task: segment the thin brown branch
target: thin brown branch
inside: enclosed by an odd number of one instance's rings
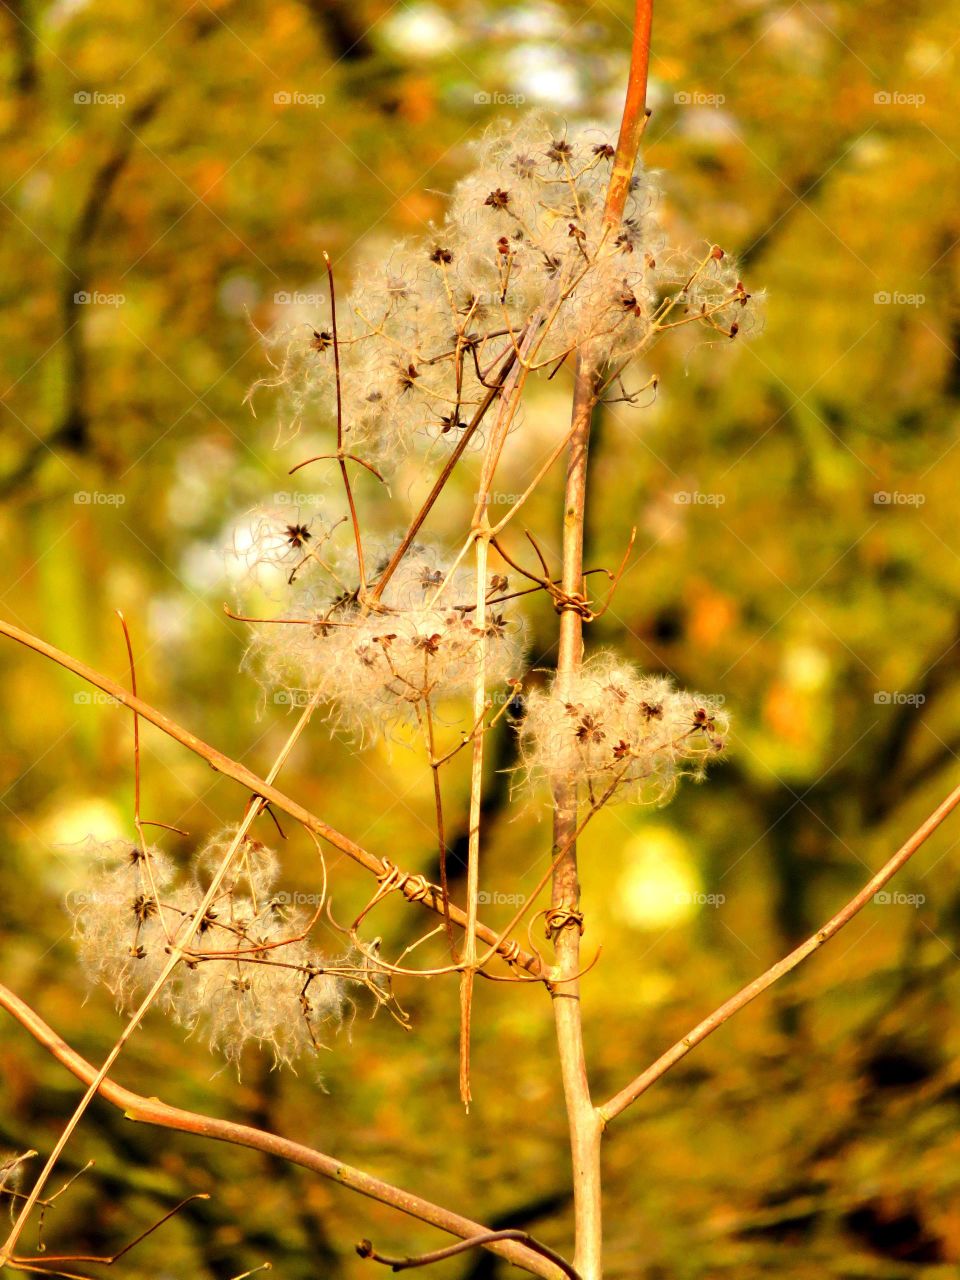
[[[187,1205],[197,1200],[210,1200],[209,1193],[195,1193],[183,1199],[169,1211],[113,1254],[51,1254],[47,1253],[27,1258],[16,1256],[11,1260],[19,1266],[27,1262],[37,1265],[41,1272],[66,1262],[112,1266],[165,1224]]]
[[[823,927],[716,1009],[623,1089],[597,1110],[605,1124],[619,1115],[687,1054],[738,1012],[821,947],[849,923],[898,872],[960,803],[960,786],[957,786],[858,893],[827,921]]]
[[[361,1240],[355,1248],[359,1256],[390,1267],[394,1273],[431,1265],[479,1247],[488,1247],[493,1243],[513,1240],[521,1242],[557,1265],[570,1280],[582,1280],[570,1264],[557,1253],[531,1236],[528,1232],[517,1229],[506,1229],[497,1231],[490,1231],[447,1247],[412,1257],[396,1258],[379,1253],[369,1240]]]
[[[260,797],[378,877],[384,876],[389,869],[385,862],[315,815],[275,786],[207,743],[141,698],[132,694],[116,681],[52,645],[0,618],[0,633],[53,661],[100,689],[206,761],[217,772],[236,781],[256,796]],[[503,957],[536,976],[540,974],[540,965],[536,957],[498,938],[498,934],[478,921],[476,936],[489,945],[499,942],[498,951]],[[439,886],[427,885],[423,893],[406,899],[420,902],[439,915],[444,915],[443,896]],[[467,914],[451,903],[450,918],[460,928],[466,928]],[[414,879],[403,875],[402,882],[413,889]]]
[[[339,451],[335,453],[328,453],[315,455],[302,461],[289,469],[288,474],[292,475],[306,466],[318,461],[327,460],[348,460],[353,461],[366,469],[382,482],[386,483],[384,477],[378,469],[366,460],[353,453]]]
[[[636,0],[629,77],[618,142],[606,198],[605,221],[608,227],[615,225],[622,216],[632,177],[647,116],[646,101],[653,5],[653,0]]]
[[[331,322],[335,371],[335,380],[337,415],[337,447],[338,463],[347,501],[357,557],[359,579],[361,592],[366,589],[366,573],[364,553],[357,509],[343,453],[343,415],[340,354],[337,323],[335,282],[332,263],[328,254],[324,251],[323,256],[327,273],[330,291]]]
[[[142,845],[141,816],[141,758],[140,751],[139,718],[135,711],[133,717],[134,763],[134,819]],[[123,611],[115,610],[122,629],[127,653],[131,687],[131,692],[136,696],[138,691],[137,686],[136,670],[131,638]]]
[[[444,760],[436,759],[436,746],[433,711],[430,698],[426,697],[423,716],[432,777],[438,845],[438,863],[440,875],[444,926],[451,954],[454,953],[455,944],[450,914],[449,889],[447,871],[447,850],[440,769]]]
[[[143,1097],[106,1078],[100,1084],[98,1094],[125,1114],[126,1119],[245,1147],[298,1165],[449,1234],[465,1239],[487,1234],[484,1226],[293,1140],[263,1130],[173,1107],[154,1098]],[[0,983],[0,1006],[13,1016],[29,1033],[81,1082],[88,1085],[97,1077],[98,1071],[57,1035],[29,1005]],[[489,1249],[518,1267],[547,1280],[558,1280],[564,1272],[535,1252],[514,1241],[499,1241],[490,1243]]]
[[[441,471],[430,492],[411,522],[405,534],[386,567],[380,576],[372,594],[374,600],[379,599],[391,577],[414,541],[419,531],[440,495],[486,413],[500,394],[512,371],[516,360],[515,354],[511,350],[494,384],[487,392]]]

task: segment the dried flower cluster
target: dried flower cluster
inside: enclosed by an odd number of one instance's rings
[[[191,1031],[203,1024],[211,1047],[235,1062],[248,1042],[271,1049],[278,1062],[288,1062],[306,1049],[319,1049],[324,1034],[337,1029],[352,1002],[348,991],[357,985],[376,986],[364,959],[348,954],[332,962],[314,949],[308,938],[310,921],[303,912],[288,905],[288,895],[275,893],[277,858],[260,843],[248,837],[241,842],[232,865],[185,956],[161,994],[159,1006]],[[198,853],[188,876],[176,878],[171,862],[160,850],[123,840],[100,842],[89,838],[82,853],[93,865],[88,889],[69,898],[80,957],[89,975],[109,988],[122,1008],[147,991],[159,974],[173,945],[181,941],[236,833],[227,830],[209,840]]]
[[[427,708],[469,695],[477,678],[482,646],[486,686],[502,686],[522,673],[524,628],[521,620],[500,598],[508,592],[508,579],[494,574],[487,587],[484,627],[475,625],[477,595],[474,573],[459,567],[450,572],[440,552],[430,547],[414,545],[390,579],[378,602],[363,601],[357,589],[355,558],[334,560],[316,546],[309,528],[303,527],[295,536],[302,543],[294,551],[295,563],[282,591],[286,598],[282,618],[256,628],[251,651],[271,688],[283,690],[284,700],[298,701],[310,696],[331,704],[342,723],[367,734],[397,721],[417,722]],[[372,559],[381,572],[383,560]]]
[[[288,600],[293,580],[299,578],[301,590],[305,578],[318,576],[317,570],[322,570],[335,581],[338,569],[323,555],[323,548],[334,531],[317,508],[320,500],[315,499],[315,507],[262,505],[254,508],[233,531],[232,544],[227,551],[228,569],[231,576],[239,581],[245,595],[259,592],[275,602]]]
[[[529,697],[521,734],[523,766],[530,781],[557,785],[580,781],[585,787],[591,804],[623,800],[645,803],[663,803],[669,799],[682,775],[702,780],[708,763],[724,750],[729,721],[715,700],[676,690],[667,678],[643,675],[611,654],[601,653],[588,660],[562,694],[554,683],[544,691],[534,691]]]
[[[532,357],[537,364],[549,365],[588,341],[618,370],[665,329],[696,321],[730,338],[755,326],[756,304],[719,248],[698,255],[666,247],[653,213],[660,194],[654,174],[637,169],[622,218],[612,227],[604,223],[604,200],[614,154],[614,136],[597,125],[566,128],[535,113],[519,125],[491,130],[476,146],[474,171],[456,185],[447,215],[430,240],[402,243],[382,259],[365,262],[338,317],[345,447],[382,462],[402,456],[417,438],[457,441],[478,410],[502,361],[532,327],[538,334]],[[307,414],[330,418],[336,405],[332,322],[320,322],[273,336],[275,375],[262,383],[286,388],[293,430]]]
[[[498,685],[514,699],[524,672],[524,625],[515,607],[519,595],[501,572],[476,579],[465,538],[460,558],[411,540],[431,507],[426,506],[403,537],[376,548],[365,539],[346,467],[398,461],[418,440],[459,442],[482,432],[484,414],[499,402],[498,430],[484,468],[495,468],[504,431],[516,423],[517,398],[500,395],[509,368],[550,368],[586,345],[604,377],[597,395],[630,398],[622,374],[661,332],[689,324],[732,338],[756,322],[756,304],[720,248],[692,255],[666,246],[653,213],[660,193],[652,174],[636,172],[620,219],[606,220],[605,197],[615,153],[611,134],[595,126],[558,127],[536,114],[516,127],[491,131],[477,146],[474,170],[455,187],[445,220],[428,241],[401,244],[385,260],[365,265],[334,318],[280,336],[275,379],[292,400],[294,425],[308,412],[337,419],[336,450],[306,461],[338,460],[344,487],[344,514],[279,505],[255,510],[237,534],[233,554],[247,621],[255,626],[248,658],[278,702],[327,705],[334,720],[366,735],[400,723],[420,727],[435,771],[457,751],[441,756],[435,744],[436,724],[471,714]],[[309,942],[323,899],[310,919],[276,890],[278,862],[260,843],[228,829],[207,841],[180,876],[161,850],[126,841],[89,842],[93,882],[72,904],[82,962],[124,1004],[152,987],[175,953],[183,953],[157,1002],[190,1031],[202,1025],[211,1045],[236,1060],[248,1042],[267,1047],[286,1062],[339,1024],[357,986],[366,987],[378,1005],[391,1005],[386,966],[350,932],[351,950],[331,962]],[[531,693],[519,735],[522,766],[531,784],[580,782],[593,811],[613,798],[664,803],[683,774],[699,778],[723,747],[728,725],[719,707],[601,653],[571,679]],[[542,590],[554,589],[545,557],[532,538],[544,576],[510,564]],[[193,936],[187,935],[216,876],[218,891]],[[483,715],[459,745],[487,732]],[[436,771],[434,781],[442,849],[441,791]]]

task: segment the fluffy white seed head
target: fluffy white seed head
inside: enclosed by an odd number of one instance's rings
[[[569,126],[534,113],[516,125],[493,127],[473,148],[473,168],[454,188],[446,217],[429,238],[403,243],[360,264],[352,290],[344,294],[337,312],[345,447],[382,463],[402,456],[418,439],[456,443],[486,393],[486,382],[535,316],[542,337],[536,359],[545,364],[588,342],[600,356],[619,365],[646,349],[664,324],[700,322],[727,335],[749,330],[756,308],[727,259],[711,257],[709,245],[692,254],[666,247],[655,213],[661,195],[655,175],[637,166],[622,215],[609,225],[604,218],[605,196],[614,157],[616,132],[595,124]],[[288,418],[295,430],[305,413],[333,418],[336,406],[331,318],[275,334],[269,344],[276,375],[263,383],[285,388]]]
[[[483,628],[476,625],[476,575],[467,567],[450,572],[438,549],[417,545],[410,550],[388,582],[377,608],[359,603],[353,593],[343,593],[336,582],[330,583],[326,602],[318,608],[315,598],[295,597],[287,621],[255,626],[251,652],[268,686],[281,701],[300,701],[310,695],[330,704],[345,725],[361,732],[374,732],[397,721],[416,723],[424,708],[467,697],[473,689],[483,651],[485,686],[495,689],[522,674],[524,639],[523,622],[509,604],[496,602],[505,591],[502,579],[490,580]],[[369,557],[374,572],[383,571],[387,553]]]
[[[314,507],[302,508],[289,505],[256,506],[235,524],[230,546],[226,550],[228,573],[245,593],[254,587],[267,597],[276,600],[285,596],[291,579],[299,579],[302,587],[315,574],[324,549],[333,531],[323,513]]]
[[[311,921],[276,891],[278,864],[275,854],[253,838],[243,838],[193,939],[188,941],[188,926],[236,838],[236,830],[228,828],[209,839],[195,854],[188,869],[175,883],[171,863],[153,847],[143,851],[131,841],[87,842],[84,852],[89,860],[88,888],[69,897],[80,960],[91,978],[107,986],[122,1008],[141,998],[160,974],[175,944],[185,946],[186,954],[160,993],[158,1005],[182,1026],[205,1035],[211,1047],[237,1063],[248,1044],[271,1050],[277,1062],[289,1062],[306,1050],[318,1049],[352,1004],[350,988],[366,980],[366,962],[350,953],[333,960],[317,952],[307,936]]]
[[[26,1162],[35,1156],[36,1152],[31,1150],[26,1152],[0,1151],[0,1197],[7,1195],[12,1198],[18,1191],[23,1182],[24,1168]]]
[[[248,835],[242,841],[220,881],[220,896],[232,898],[239,896],[244,900],[250,899],[253,903],[265,903],[269,900],[275,889],[280,870],[278,857],[274,851],[260,841]],[[192,868],[199,890],[205,892],[223,865],[236,835],[234,828],[226,827],[208,839],[194,857]]]
[[[555,677],[546,689],[534,691],[529,697],[521,731],[522,766],[530,783],[557,786],[580,782],[591,802],[629,800],[639,803],[662,804],[670,798],[681,776],[703,777],[708,763],[724,751],[729,720],[715,700],[675,689],[667,678],[644,675],[611,654],[601,653],[588,660],[561,694]]]
[[[151,846],[141,849],[136,843],[124,840],[98,841],[91,837],[84,841],[78,856],[85,870],[83,889],[69,894],[68,907],[74,922],[74,932],[81,961],[91,978],[104,983],[122,1005],[136,988],[145,987],[157,977],[163,965],[167,940],[160,917],[158,901],[171,901],[173,869],[165,854]],[[174,912],[170,919],[172,925],[181,918]]]

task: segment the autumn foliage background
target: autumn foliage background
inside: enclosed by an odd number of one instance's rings
[[[649,670],[724,696],[734,724],[730,759],[705,789],[685,789],[669,809],[604,811],[582,840],[587,954],[604,951],[585,983],[586,1032],[599,1097],[612,1092],[728,994],[826,919],[955,781],[960,740],[960,571],[956,520],[960,120],[955,108],[957,5],[680,3],[656,14],[646,164],[661,170],[673,238],[709,236],[743,258],[749,284],[768,288],[766,332],[750,345],[662,344],[650,359],[661,385],[652,408],[605,410],[593,446],[587,563],[616,566],[635,523],[639,536],[612,610],[592,630]],[[113,609],[129,617],[145,697],[261,772],[291,724],[238,669],[247,635],[225,616],[222,547],[235,520],[266,495],[315,491],[309,474],[286,475],[321,437],[311,429],[277,450],[270,394],[241,404],[266,365],[255,328],[312,318],[326,248],[345,283],[360,252],[427,230],[485,126],[538,105],[565,115],[616,117],[629,45],[627,4],[176,3],[154,10],[102,0],[0,5],[1,289],[1,613],[122,680],[127,664]],[[958,831],[948,821],[901,878],[808,966],[726,1026],[622,1118],[605,1154],[610,1276],[952,1276],[959,1260]],[[415,1029],[361,1019],[323,1060],[323,1087],[251,1055],[240,1078],[154,1013],[116,1073],[140,1092],[286,1132],[494,1225],[525,1225],[561,1249],[569,1237],[569,1176],[550,1007],[540,990],[480,984],[474,1021],[474,1110],[465,1118],[456,1090],[457,988],[440,981],[403,990]],[[3,976],[89,1059],[101,1060],[119,1029],[110,998],[77,971],[63,897],[81,888],[71,842],[131,832],[132,764],[129,716],[34,654],[0,647],[0,964]],[[268,1259],[283,1277],[370,1275],[352,1249],[361,1234],[408,1253],[430,1234],[377,1205],[247,1153],[138,1129],[96,1104],[63,1165],[98,1162],[48,1219],[48,1239],[62,1249],[112,1247],[191,1190],[212,1191],[124,1262],[125,1274],[228,1277]],[[315,725],[284,775],[285,790],[377,852],[436,878],[429,779],[402,750],[359,749]],[[502,725],[486,784],[485,920],[503,922],[544,867],[550,826],[535,805],[508,806],[515,740]],[[49,1149],[78,1086],[9,1020],[0,1024],[0,1146]],[[237,816],[241,795],[199,761],[148,728],[144,733],[144,811],[200,836]],[[520,477],[570,406],[563,374],[535,390],[511,459]],[[558,554],[559,471],[531,503],[526,522]],[[348,916],[370,889],[356,869],[331,859],[335,906]],[[290,889],[312,891],[313,854],[292,832],[285,858]],[[377,918],[392,950],[417,936],[418,912],[398,905]],[[532,655],[550,666],[557,618],[546,603],[533,608]],[[433,517],[436,534],[454,530],[472,491],[466,474]],[[500,1275],[495,1258],[464,1256],[434,1270],[464,1280]],[[426,488],[413,460],[392,484],[406,515]],[[462,808],[469,788],[465,760],[451,787]],[[377,497],[372,525],[397,526]]]

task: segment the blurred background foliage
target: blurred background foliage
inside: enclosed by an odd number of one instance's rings
[[[692,687],[723,694],[735,718],[732,756],[704,790],[688,790],[665,812],[606,812],[583,841],[587,955],[604,950],[584,984],[590,1058],[599,1098],[609,1093],[846,899],[956,780],[960,696],[960,579],[956,513],[960,236],[957,4],[679,2],[656,14],[646,164],[661,171],[671,233],[740,254],[747,287],[769,289],[766,333],[750,346],[664,343],[649,360],[662,383],[650,408],[609,407],[598,426],[591,479],[590,563],[616,566],[634,523],[640,534],[613,607],[591,636]],[[145,697],[262,772],[291,724],[239,669],[243,630],[224,616],[221,544],[252,503],[293,489],[286,469],[328,438],[329,421],[275,450],[271,393],[241,403],[266,366],[256,330],[319,317],[323,309],[276,299],[324,292],[323,249],[345,284],[359,253],[426,230],[485,126],[538,104],[568,117],[618,112],[630,38],[628,2],[388,4],[375,0],[181,0],[153,8],[100,0],[3,0],[1,343],[2,613],[122,680],[126,666],[114,608],[130,618]],[[957,828],[951,820],[894,887],[913,900],[874,904],[814,961],[711,1039],[612,1127],[605,1158],[610,1277],[953,1277],[960,1262]],[[440,981],[401,988],[414,1032],[362,1015],[315,1072],[278,1073],[251,1057],[239,1081],[200,1045],[151,1016],[116,1073],[141,1092],[284,1131],[494,1225],[522,1225],[569,1249],[570,1187],[550,1006],[540,989],[481,984],[475,1021],[475,1108],[466,1119],[456,1097],[456,984]],[[98,1162],[49,1216],[47,1238],[59,1249],[111,1249],[191,1190],[211,1191],[123,1262],[125,1275],[230,1277],[267,1259],[285,1277],[371,1275],[352,1250],[361,1234],[396,1253],[435,1246],[437,1235],[340,1189],[249,1154],[142,1130],[97,1104],[63,1166]],[[99,1061],[120,1026],[108,997],[76,971],[62,899],[80,883],[71,841],[132,831],[130,719],[58,669],[8,643],[0,649],[1,975],[85,1055]],[[378,853],[436,876],[429,782],[410,751],[344,743],[317,725],[283,776],[286,789]],[[0,1022],[0,1145],[49,1149],[78,1088],[14,1023]],[[149,728],[144,731],[144,811],[199,836],[240,814],[239,790]],[[550,832],[541,807],[508,803],[512,737],[501,733],[487,785],[485,882],[493,894],[523,893],[545,866]],[[569,411],[566,370],[532,397],[502,476],[522,481]],[[398,511],[360,480],[369,522],[390,529],[413,509],[431,471],[413,459],[391,484]],[[560,523],[558,473],[529,508],[528,523],[556,557]],[[313,891],[317,870],[308,842],[289,830],[283,853],[291,886]],[[345,917],[371,888],[353,868],[331,858],[336,912]],[[397,903],[375,917],[389,949],[415,938],[422,917]],[[473,476],[436,510],[433,534],[455,535]],[[506,1273],[491,1258],[458,1258],[434,1274],[476,1280]],[[533,658],[550,666],[556,616],[534,606]],[[461,768],[447,784],[460,854],[466,779]]]

